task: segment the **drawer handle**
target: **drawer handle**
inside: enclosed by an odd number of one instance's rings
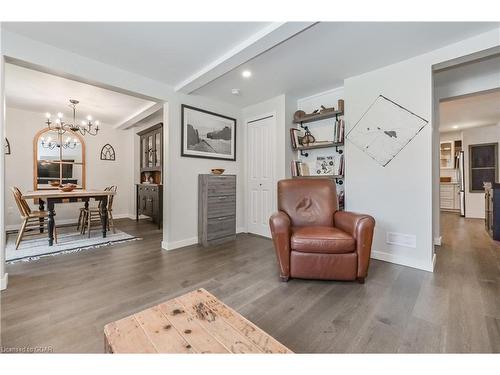
[[[221,196],[217,199],[222,200],[228,199],[227,198],[227,196]]]

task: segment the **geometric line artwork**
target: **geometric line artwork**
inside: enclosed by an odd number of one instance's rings
[[[100,158],[102,160],[115,161],[115,151],[113,147],[109,144],[105,144],[107,145],[104,145],[101,151]]]
[[[382,166],[387,166],[401,151],[428,123],[428,121],[393,101],[380,94],[373,103],[367,109],[360,119],[348,133],[346,138]]]

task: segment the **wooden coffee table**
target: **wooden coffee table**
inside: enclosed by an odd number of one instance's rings
[[[230,308],[204,289],[198,289],[122,319],[108,324],[104,327],[105,343],[105,351],[109,353],[292,353],[290,350],[252,323]]]

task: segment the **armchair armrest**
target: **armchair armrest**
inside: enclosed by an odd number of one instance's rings
[[[275,250],[280,268],[280,278],[284,281],[288,281],[290,274],[290,248],[291,226],[291,221],[288,215],[282,211],[278,211],[270,217],[269,222],[271,232]]]
[[[358,255],[358,271],[357,275],[358,279],[362,280],[366,277],[370,259],[375,222],[374,218],[368,215],[342,211],[337,211],[334,215],[334,226],[353,236],[356,242],[356,251]]]

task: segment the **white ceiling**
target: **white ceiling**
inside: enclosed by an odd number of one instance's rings
[[[343,85],[343,79],[421,54],[498,27],[500,23],[458,22],[408,22],[404,23],[372,22],[324,22],[311,26],[312,23],[213,22],[115,23],[44,23],[3,23],[6,29],[36,40],[80,54],[169,84],[184,92],[192,92],[241,106],[250,105],[283,93],[302,97]],[[248,79],[243,79],[240,72],[247,68],[254,74]],[[236,97],[230,93],[232,88],[239,88],[242,94]]]
[[[453,131],[459,131],[463,129],[491,125],[500,123],[500,90],[491,92],[467,96],[460,98],[442,102],[440,104],[440,132]]]
[[[77,114],[80,120],[90,114],[104,125],[118,125],[131,117],[155,104],[154,102],[123,94],[67,79],[18,66],[11,64],[5,64],[5,84],[6,106],[40,113],[41,122],[45,120],[44,114],[48,112],[55,114],[62,112],[66,118],[72,117],[72,111],[68,106],[70,98],[81,101],[77,108]]]
[[[316,25],[258,57],[198,90],[197,94],[205,95],[236,104],[246,105],[261,101],[283,93],[291,94],[300,98],[343,85],[344,79],[430,51],[499,26],[499,23],[450,23],[446,22],[432,23],[338,23],[325,22]],[[240,72],[246,69],[251,70],[253,74],[250,79],[243,79]],[[232,88],[241,88],[241,96],[235,96],[230,93]]]
[[[2,25],[8,30],[59,48],[65,49],[90,58],[175,86],[183,81],[246,39],[268,26],[269,22],[144,22],[7,22]]]

